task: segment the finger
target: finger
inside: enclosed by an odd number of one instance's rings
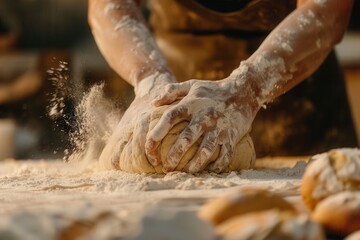
[[[180,161],[185,154],[191,147],[201,136],[203,134],[203,130],[202,126],[198,123],[193,124],[191,122],[181,133],[169,151],[166,159],[163,159],[163,169],[165,172],[169,172],[174,170],[178,165]]]
[[[221,146],[221,149],[219,157],[214,163],[210,165],[209,170],[213,172],[219,173],[223,171],[229,164],[231,159],[232,153],[233,152],[231,147],[230,144],[225,144]]]
[[[160,165],[160,158],[158,148],[162,140],[171,129],[175,125],[180,122],[189,119],[187,108],[183,106],[176,105],[164,113],[158,122],[152,130],[148,132],[146,141],[145,146],[145,152],[148,159],[150,163],[154,166]]]
[[[183,97],[189,92],[193,81],[188,81],[180,83],[168,84],[165,88],[165,92],[160,95],[153,100],[152,103],[155,106],[167,105],[170,104]]]
[[[136,165],[138,169],[141,169],[144,161],[147,161],[145,154],[144,148],[146,139],[146,135],[148,131],[149,123],[149,116],[143,115],[142,115],[136,125],[133,132],[132,149],[132,157],[134,165]]]
[[[192,173],[195,173],[203,170],[206,166],[214,153],[215,152],[218,145],[218,134],[213,131],[206,134],[198,150],[195,155],[189,162],[185,168],[185,171]]]

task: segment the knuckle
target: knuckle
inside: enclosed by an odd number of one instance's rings
[[[176,88],[177,90],[176,85],[172,84],[168,84],[167,86],[166,84],[165,91],[168,93],[170,93],[176,90]]]
[[[204,146],[200,151],[200,159],[207,160],[211,155],[213,151],[213,146]]]
[[[176,119],[181,116],[185,115],[186,109],[186,107],[182,106],[176,106],[176,107],[170,110],[164,114],[165,119],[170,122],[174,121]]]
[[[206,141],[203,145],[203,149],[204,153],[205,151],[209,152],[213,150],[215,145],[216,144],[212,141]]]
[[[175,109],[170,111],[166,113],[165,114],[165,119],[170,120],[170,121],[175,119],[175,118],[179,116],[179,110],[177,109]]]
[[[175,159],[180,159],[182,155],[183,151],[184,150],[180,147],[182,146],[177,146],[175,147],[174,147],[172,151],[169,154],[169,159],[172,160],[171,162],[175,161]]]
[[[189,127],[189,128],[184,129],[181,135],[181,137],[182,141],[183,141],[188,144],[191,142],[194,137],[194,135],[195,135],[193,130]]]
[[[193,137],[189,135],[184,135],[186,136],[181,136],[181,138],[179,138],[174,146],[174,147],[176,146],[178,151],[184,152],[192,142]]]
[[[154,142],[151,138],[150,140],[147,140],[145,144],[145,147],[146,151],[151,152],[151,150],[155,148],[156,144],[155,145],[155,140]]]

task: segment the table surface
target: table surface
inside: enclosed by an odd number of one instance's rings
[[[166,175],[154,174],[149,175],[141,174],[131,174],[118,171],[98,171],[95,163],[65,163],[61,161],[17,161],[11,160],[0,162],[0,213],[2,219],[13,220],[25,213],[33,216],[39,216],[54,219],[54,216],[65,216],[68,221],[81,218],[92,218],[100,213],[107,212],[124,222],[133,223],[140,221],[152,209],[168,210],[172,212],[194,212],[209,199],[224,195],[243,186],[263,187],[278,193],[294,203],[302,211],[307,211],[299,196],[300,180],[306,165],[307,157],[279,157],[261,159],[257,161],[256,168],[252,170],[244,170],[238,173],[214,174],[205,173],[193,175],[185,173],[171,173]],[[1,220],[0,222],[0,237],[1,235]]]

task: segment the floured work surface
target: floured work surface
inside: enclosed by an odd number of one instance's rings
[[[101,237],[124,236],[132,236],[137,228],[137,234],[146,232],[146,227],[152,218],[151,211],[160,211],[166,215],[170,212],[177,215],[173,219],[183,219],[192,218],[196,210],[210,198],[217,197],[242,186],[263,187],[287,197],[291,200],[299,201],[299,192],[300,180],[305,169],[305,157],[279,158],[258,160],[256,170],[244,170],[238,173],[216,174],[211,173],[191,174],[176,172],[165,175],[155,174],[149,175],[133,174],[117,171],[98,171],[95,163],[79,164],[56,161],[10,161],[0,162],[0,238],[4,230],[18,225],[25,235],[29,228],[39,230],[38,235],[45,238],[60,237],[71,239],[70,234],[91,234]],[[142,222],[142,229],[138,229],[138,221]],[[162,214],[157,213],[152,216],[156,218]],[[158,221],[153,219],[151,225]],[[166,221],[167,225],[172,222]],[[153,232],[156,227],[152,226]],[[191,237],[201,237],[192,235]]]

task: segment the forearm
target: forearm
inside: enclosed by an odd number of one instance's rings
[[[238,76],[247,75],[246,79],[250,79],[251,88],[259,105],[261,105],[273,99],[289,90],[310,75],[319,67],[336,43],[340,41],[347,24],[352,4],[352,0],[337,1],[339,0],[309,0],[290,15],[269,35],[255,53],[247,60],[242,63],[239,68],[232,73],[232,76]]]
[[[131,84],[136,87],[140,81],[152,75],[162,73],[171,73],[163,56],[160,52],[153,39],[150,32],[145,23],[138,7],[134,1],[124,0],[89,0],[89,23],[96,42],[100,50],[111,67],[123,78]]]

